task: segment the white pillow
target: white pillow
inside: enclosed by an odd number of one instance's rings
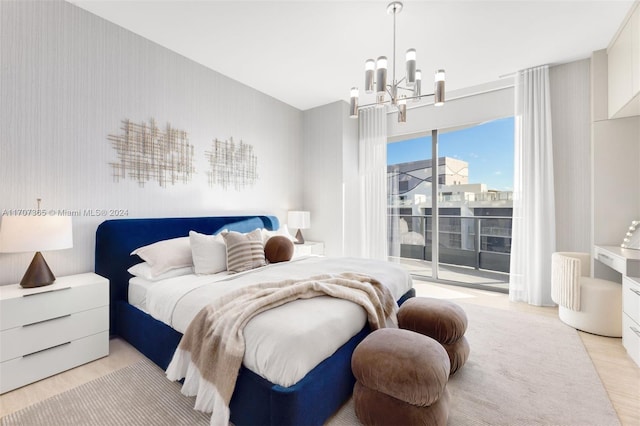
[[[291,235],[286,224],[282,224],[278,230],[274,231],[270,231],[266,229],[262,228],[262,234],[263,244],[266,244],[267,240],[273,236],[280,235],[287,237],[290,240],[295,243],[298,240],[293,236]]]
[[[151,266],[151,275],[155,277],[170,270],[192,266],[193,264],[189,237],[180,237],[172,239],[163,240],[134,250],[130,255],[137,255]]]
[[[170,278],[191,274],[193,273],[193,267],[188,267],[173,269],[157,276],[153,276],[151,272],[151,266],[146,262],[141,262],[129,268],[128,271],[132,275],[146,279],[150,281],[158,281]]]
[[[227,270],[227,257],[225,241],[221,234],[213,235],[202,234],[194,231],[190,231],[189,236],[194,267],[195,274],[213,274]]]

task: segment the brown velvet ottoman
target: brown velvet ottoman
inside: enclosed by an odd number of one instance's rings
[[[453,374],[465,364],[470,352],[470,348],[467,340],[464,336],[467,326],[467,315],[459,305],[447,300],[421,297],[414,297],[403,303],[398,312],[398,324],[400,328],[410,330],[433,338],[443,346],[449,357],[451,370],[449,374]]]
[[[411,331],[392,328],[383,328],[375,331],[365,338],[356,348],[352,357],[352,371],[357,380],[354,389],[354,403],[356,415],[364,425],[446,425],[449,411],[449,395],[446,389],[450,368],[448,355],[441,345],[433,339]]]

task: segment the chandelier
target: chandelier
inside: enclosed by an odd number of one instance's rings
[[[382,107],[388,103],[396,107],[398,112],[398,123],[406,123],[406,104],[407,100],[417,101],[424,97],[434,96],[434,106],[442,106],[444,102],[444,94],[445,72],[441,68],[435,72],[434,93],[421,94],[421,83],[422,77],[421,70],[416,69],[416,50],[411,48],[406,51],[406,76],[400,80],[396,80],[396,15],[402,11],[403,6],[402,2],[394,1],[387,6],[387,13],[393,15],[393,71],[391,84],[387,84],[388,60],[386,56],[379,56],[377,60],[369,59],[365,60],[365,93],[370,94],[375,93],[376,99],[374,103],[358,106],[359,89],[352,86],[350,94],[350,117],[357,118],[361,109],[372,106]],[[390,99],[386,98],[389,93]],[[401,94],[400,91],[406,92]]]

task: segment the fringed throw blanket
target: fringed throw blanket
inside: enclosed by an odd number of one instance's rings
[[[388,318],[395,322],[397,305],[389,290],[377,280],[365,275],[353,273],[344,273],[337,275],[322,275],[299,281],[290,280],[274,283],[265,283],[242,288],[227,294],[202,309],[189,325],[166,372],[170,380],[185,379],[181,392],[188,396],[196,396],[195,409],[212,413],[211,424],[227,426],[229,419],[229,404],[244,355],[245,347],[243,332],[245,325],[257,314],[298,299],[306,299],[326,295],[351,301],[360,305],[366,310],[369,324],[373,330],[384,327]]]

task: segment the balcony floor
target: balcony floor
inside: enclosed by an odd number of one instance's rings
[[[504,292],[508,290],[509,274],[492,271],[482,270],[461,266],[444,264],[440,264],[438,270],[438,281],[442,281],[448,284],[480,288],[486,290],[491,290]],[[415,279],[420,279],[429,281],[433,280],[431,261],[420,260],[416,259],[394,257],[389,259],[400,263],[407,269]]]

